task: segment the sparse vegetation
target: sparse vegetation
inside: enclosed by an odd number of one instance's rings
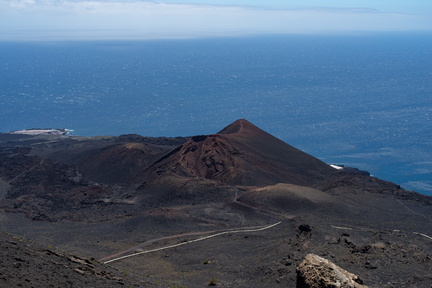
[[[23,242],[23,239],[22,238],[17,236],[13,236],[12,238],[17,241],[19,242]]]
[[[175,284],[168,283],[168,287],[175,288],[187,288],[189,287],[181,286],[183,285],[179,286],[178,286]]]
[[[217,280],[217,279],[213,277],[214,278],[211,278],[208,282],[208,286],[216,286],[218,281]]]

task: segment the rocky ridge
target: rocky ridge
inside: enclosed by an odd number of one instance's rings
[[[363,284],[363,280],[357,275],[355,275],[339,267],[330,261],[314,254],[307,254],[303,262],[297,267],[297,279],[296,288],[331,288],[335,287],[342,288],[369,288]]]

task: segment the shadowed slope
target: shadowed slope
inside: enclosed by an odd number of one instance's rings
[[[97,153],[80,165],[80,169],[86,177],[94,181],[111,184],[116,183],[128,183],[135,175],[141,171],[149,164],[156,159],[161,150],[143,143],[124,143],[110,146],[99,151]]]

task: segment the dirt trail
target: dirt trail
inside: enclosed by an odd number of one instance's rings
[[[0,180],[0,200],[4,199],[6,196],[8,190],[10,186],[8,182],[4,181],[1,177]]]
[[[0,179],[0,201],[6,197],[7,193],[7,192],[10,187],[9,183],[5,181],[1,178]],[[2,230],[4,230],[3,228],[3,221],[5,217],[4,213],[0,208],[0,222]]]
[[[411,212],[412,214],[423,217],[429,221],[432,222],[432,219],[424,215],[425,214],[418,213],[414,211],[408,207],[403,203],[399,200],[394,198],[392,198],[396,201],[401,205],[407,210]]]
[[[289,220],[295,218],[295,215],[291,214],[285,214],[279,213],[269,209],[261,208],[257,206],[251,205],[253,204],[248,204],[238,201],[238,196],[236,191],[236,194],[233,200],[232,199],[232,203],[248,208],[255,210],[259,212],[275,216],[277,216],[285,218]]]
[[[103,262],[118,257],[127,253],[130,252],[134,251],[150,244],[156,242],[164,240],[172,239],[190,236],[196,236],[209,234],[214,233],[225,233],[235,231],[243,231],[257,229],[262,229],[263,226],[252,226],[250,227],[243,227],[239,228],[239,227],[229,229],[221,230],[200,231],[198,232],[190,232],[186,233],[178,234],[162,237],[152,239],[138,245],[111,255],[105,257],[98,260],[99,261]]]
[[[27,173],[35,169],[40,166],[44,163],[45,159],[41,159],[41,161],[37,164],[32,167],[29,168],[23,171],[15,177],[8,182],[9,183],[11,183],[15,181],[19,178],[26,174]]]
[[[148,253],[159,251],[176,247],[196,242],[205,240],[219,236],[231,233],[237,233],[256,232],[266,230],[274,227],[282,223],[282,221],[278,222],[270,225],[262,226],[235,228],[223,231],[218,233],[203,237],[176,244],[162,247],[150,250],[143,251],[123,256],[115,258],[112,258],[119,255],[120,253],[115,254],[104,258],[98,261],[103,261],[107,259],[111,259],[102,263],[106,264],[123,259]],[[142,246],[146,243],[150,243],[164,239],[179,237],[179,235],[185,236],[186,235],[191,235],[208,234],[209,231],[205,232],[194,232],[183,234],[169,236],[150,240],[140,245]],[[125,251],[129,251],[129,249]]]
[[[250,227],[234,228],[223,230],[216,230],[206,231],[192,232],[180,234],[173,235],[152,239],[138,245],[111,255],[107,256],[98,260],[102,262],[108,263],[133,256],[137,255],[161,250],[175,247],[215,237],[221,235],[229,233],[252,232],[268,229],[283,222],[281,221],[269,226],[258,226]],[[155,249],[151,250],[144,251],[123,256],[124,254],[131,253],[136,250],[155,242],[163,240],[178,238],[182,237],[204,235],[213,233],[217,233],[211,235],[188,241],[182,243]],[[243,203],[238,201],[239,194],[239,190],[237,188],[232,198],[231,203],[251,209],[255,210],[259,212],[288,219],[292,219],[296,216],[292,215],[281,214],[271,210],[262,208],[249,204]]]

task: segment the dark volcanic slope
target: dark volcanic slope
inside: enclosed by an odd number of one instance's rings
[[[83,174],[90,179],[97,182],[107,183],[111,184],[118,183],[128,183],[144,168],[156,160],[162,149],[143,143],[125,143],[121,144],[113,145],[96,152],[94,155],[82,163],[79,167]]]
[[[159,174],[169,171],[184,177],[200,177],[213,180],[229,185],[264,186],[283,182],[300,185],[311,185],[324,178],[325,175],[329,175],[335,171],[323,162],[289,145],[255,126],[246,120],[239,119],[216,134],[203,136],[195,136],[152,167]]]
[[[0,287],[105,287],[146,287],[145,283],[129,277],[124,273],[110,267],[104,266],[100,263],[69,254],[55,252],[52,247],[43,247],[31,241],[24,240],[20,237],[14,236],[4,232],[0,232],[0,250],[3,254],[0,258]]]
[[[401,189],[398,185],[359,173],[354,169],[339,171],[272,136],[245,120],[238,120],[215,134],[183,138],[149,138],[136,135],[125,135],[118,137],[59,137],[54,135],[32,136],[0,135],[0,209],[0,229],[80,254],[99,259],[108,259],[137,252],[147,252],[125,259],[119,259],[108,264],[128,271],[160,287],[205,287],[214,277],[220,287],[295,287],[296,267],[308,253],[313,253],[325,257],[346,270],[361,276],[370,287],[432,287],[431,258],[432,197]],[[118,278],[95,263],[70,255],[58,255],[50,249],[29,248],[16,239],[1,238],[0,279],[16,285],[43,287],[52,285],[79,287],[110,287],[119,284]],[[273,228],[251,232],[251,228],[269,225]],[[197,237],[211,236],[196,242]],[[26,217],[8,212],[25,213]]]

